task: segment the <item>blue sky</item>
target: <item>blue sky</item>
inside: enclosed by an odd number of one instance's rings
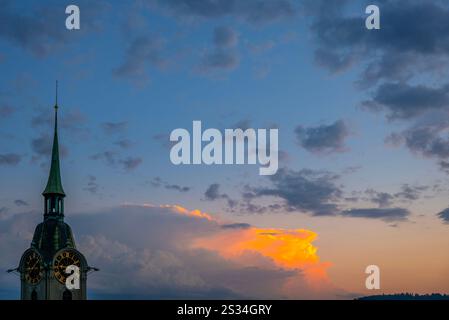
[[[155,1],[74,1],[81,9],[81,31],[65,30],[65,3],[60,1],[0,1],[0,146],[2,183],[0,198],[1,217],[4,221],[25,213],[39,214],[43,204],[41,194],[48,174],[55,80],[59,80],[60,142],[63,146],[62,177],[65,190],[67,215],[92,214],[127,204],[178,205],[207,212],[223,220],[246,223],[262,228],[305,228],[317,232],[321,259],[331,261],[337,267],[328,269],[333,282],[351,292],[363,292],[362,284],[350,279],[360,264],[347,258],[359,250],[358,237],[348,231],[362,229],[367,236],[366,245],[376,251],[390,246],[401,252],[417,231],[433,232],[440,245],[430,253],[438,262],[438,279],[448,275],[449,258],[442,249],[447,243],[447,214],[436,215],[447,207],[447,139],[449,100],[444,91],[447,87],[448,39],[441,31],[446,30],[449,8],[439,1],[399,1],[375,1],[382,10],[382,29],[369,31],[364,28],[366,1],[247,1]],[[248,126],[254,128],[279,128],[279,145],[282,152],[279,175],[270,178],[258,175],[258,166],[174,166],[169,159],[169,133],[176,128],[191,129],[193,120],[202,120],[203,127],[221,129]],[[429,283],[424,279],[416,285],[395,280],[386,291],[411,290],[423,292],[448,290],[448,283]],[[408,260],[389,265],[386,255],[377,257],[393,275],[399,272],[398,266],[411,264]],[[405,27],[403,22],[411,17],[420,22]],[[341,270],[341,265],[350,260],[354,269]],[[275,203],[280,207],[272,211],[269,205]],[[371,234],[381,235],[379,243]],[[390,243],[397,238],[408,240]]]

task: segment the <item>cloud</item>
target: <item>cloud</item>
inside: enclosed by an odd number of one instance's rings
[[[225,224],[221,226],[221,228],[226,229],[246,229],[251,228],[251,225],[246,223],[233,223],[231,224]]]
[[[89,277],[89,296],[101,298],[167,299],[192,298],[200,299],[277,298],[331,298],[342,292],[330,283],[327,274],[329,263],[321,262],[314,244],[317,234],[309,230],[265,229],[248,226],[240,228],[226,228],[222,222],[199,210],[188,210],[179,206],[125,205],[97,213],[70,215],[70,224],[77,237],[77,248],[86,255],[89,265],[98,267],[101,271]],[[35,212],[31,214],[16,214],[5,220],[0,220],[0,249],[2,253],[0,268],[7,269],[17,265],[21,254],[29,245],[34,227],[41,215]],[[19,295],[17,279],[6,274],[0,274],[1,288],[17,288],[15,294]]]
[[[126,139],[120,139],[122,140],[115,141],[114,144],[122,148],[122,149],[126,149],[130,148],[133,144],[130,140]]]
[[[159,177],[155,177],[151,182],[151,184],[155,187],[161,187],[161,186],[168,190],[174,190],[180,192],[187,192],[191,190],[191,187],[186,186],[182,186],[175,184],[171,184],[165,181],[164,181]]]
[[[306,169],[297,171],[281,168],[276,175],[269,177],[270,185],[262,187],[257,187],[246,185],[242,193],[242,200],[235,201],[235,211],[246,213],[257,214],[283,212],[299,212],[308,214],[312,216],[325,216],[356,217],[383,220],[387,222],[396,221],[406,221],[410,213],[407,209],[399,208],[390,208],[396,200],[408,201],[417,200],[423,192],[430,187],[424,186],[412,186],[405,184],[401,187],[401,191],[394,194],[367,189],[365,193],[369,197],[360,197],[358,192],[352,192],[352,197],[345,196],[342,185],[338,183],[340,176],[331,172]],[[352,208],[344,210],[340,201],[355,202],[361,199],[377,204],[380,208],[366,209]],[[217,186],[213,185],[208,189],[208,198],[218,200],[221,196]],[[265,197],[271,197],[269,205],[255,203],[256,200]]]
[[[235,47],[238,43],[238,34],[232,29],[228,27],[225,27],[221,26],[223,27],[218,27],[214,29],[214,33],[213,40],[215,46],[221,48],[228,48]]]
[[[64,107],[60,107],[58,114],[58,126],[63,129],[64,133],[67,132],[73,137],[84,140],[87,135],[89,134],[89,130],[86,126],[87,120],[87,116],[78,109],[74,108],[66,109]],[[54,125],[54,111],[50,108],[39,108],[36,113],[32,116],[31,123],[32,127],[37,128],[42,128],[46,130],[46,134],[52,132]]]
[[[336,180],[338,179],[338,175],[323,171],[316,171],[305,169],[299,171],[295,171],[282,168],[274,175],[269,178],[272,184],[272,187],[265,187],[251,188],[250,196],[254,198],[256,197],[269,196],[276,197],[284,200],[285,209],[289,211],[297,211],[309,213],[315,216],[330,215],[334,215],[339,211],[335,201],[341,198],[342,190],[336,184]]]
[[[449,86],[445,81],[449,64],[449,36],[441,31],[449,27],[449,8],[444,1],[400,1],[387,0],[381,1],[381,30],[369,31],[364,28],[365,15],[350,14],[351,10],[347,10],[355,1],[342,0],[333,2],[308,0],[302,4],[306,16],[310,17],[310,28],[315,40],[315,59],[318,64],[332,72],[339,72],[356,65],[362,68],[357,84],[362,91],[370,89],[369,98],[361,103],[364,108],[373,111],[384,112],[388,120],[405,122],[409,128],[389,136],[385,141],[397,146],[403,144],[414,153],[438,159],[440,164],[448,158],[449,154],[447,132],[449,125],[443,122],[449,113],[449,97],[447,93]],[[408,23],[411,21],[420,21],[420,23]],[[435,82],[440,85],[428,85]]]
[[[394,196],[388,193],[384,192],[377,192],[374,190],[370,189],[365,192],[367,193],[371,196],[370,201],[376,204],[381,208],[383,208],[391,206],[392,202],[395,198]]]
[[[95,176],[91,175],[88,176],[88,181],[87,186],[83,189],[93,194],[97,194],[99,187],[99,186],[97,182],[97,178]]]
[[[207,51],[203,56],[200,63],[199,70],[204,73],[208,73],[216,71],[230,71],[237,67],[240,59],[237,52],[233,49],[238,43],[238,35],[233,29],[226,27],[218,27],[214,29],[213,38],[213,42],[214,46]]]
[[[399,145],[403,144],[411,151],[429,158],[435,158],[440,160],[440,166],[449,156],[449,151],[447,133],[449,130],[449,122],[448,120],[449,110],[442,112],[444,111],[431,112],[421,117],[406,129],[401,132],[394,133],[387,138],[387,142],[391,142],[395,145]]]
[[[163,147],[168,149],[172,147],[172,146],[176,144],[176,142],[174,142],[170,141],[170,134],[164,133],[161,133],[153,135],[153,140],[157,141]]]
[[[127,130],[128,123],[124,121],[122,122],[107,122],[102,124],[101,126],[105,133],[108,134],[112,135],[113,134],[122,133]]]
[[[177,0],[161,1],[157,1],[159,7],[169,10],[173,15],[189,18],[213,19],[230,16],[237,18],[252,24],[264,24],[287,19],[296,15],[297,9],[293,1],[285,0],[279,0],[275,1],[269,0],[248,0],[244,1],[228,0],[200,0],[196,1],[182,0]]]
[[[108,165],[112,167],[119,165],[126,171],[130,171],[138,167],[143,161],[142,157],[137,157],[129,156],[124,158],[120,158],[120,154],[114,151],[107,150],[102,152],[91,155],[88,159],[95,160],[102,160]]]
[[[0,219],[4,218],[4,216],[5,218],[7,214],[9,210],[9,209],[5,207],[0,207]]]
[[[0,39],[4,40],[20,47],[38,57],[43,57],[70,44],[74,36],[83,35],[98,30],[97,22],[100,18],[99,13],[105,12],[105,6],[102,0],[94,3],[81,1],[77,4],[83,8],[82,15],[82,28],[74,35],[65,29],[65,22],[66,16],[61,8],[53,3],[34,5],[30,4],[25,11],[21,6],[17,6],[15,1],[7,0],[1,0],[0,20],[3,26],[0,30]]]
[[[220,198],[224,195],[219,194],[219,189],[220,185],[216,183],[215,184],[211,184],[208,188],[205,193],[205,198],[208,200],[215,200]]]
[[[39,160],[50,158],[52,150],[53,137],[52,137],[48,134],[43,133],[39,136],[31,141],[31,145],[33,153],[34,153],[33,158],[34,161]],[[60,152],[61,156],[65,157],[68,153],[67,149],[64,145],[60,145]]]
[[[381,81],[391,81],[406,80],[422,72],[432,72],[439,69],[443,61],[448,62],[447,48],[449,44],[449,39],[448,35],[442,35],[441,31],[449,27],[449,10],[441,1],[426,2],[418,1],[395,1],[387,0],[382,2],[382,24],[380,32],[368,32],[364,27],[365,15],[350,15],[345,13],[346,5],[356,1],[335,1],[331,4],[327,1],[304,1],[303,11],[312,17],[311,29],[314,35],[317,46],[315,53],[317,63],[333,72],[340,71],[356,63],[360,64],[364,63],[365,67],[361,75],[360,84],[372,86]],[[409,21],[420,21],[420,23],[409,23]]]
[[[445,85],[441,87],[437,88],[428,87],[423,85],[412,86],[404,83],[385,83],[380,86],[371,100],[363,102],[363,105],[369,109],[377,111],[385,109],[388,113],[388,118],[393,119],[409,119],[420,115],[429,110],[436,109],[449,108],[449,95],[448,93],[449,85]]]
[[[3,165],[14,166],[20,163],[22,156],[18,154],[12,153],[7,153],[5,154],[0,154],[0,165]]]
[[[362,208],[360,209],[353,209],[342,211],[340,215],[344,216],[362,218],[375,219],[379,219],[383,220],[387,222],[398,221],[405,221],[410,214],[409,210],[402,208]]]
[[[143,162],[142,158],[138,157],[128,157],[119,161],[122,165],[123,167],[126,171],[130,171],[135,169]]]
[[[421,186],[423,185],[417,186],[411,186],[407,184],[405,184],[401,186],[401,191],[395,194],[396,199],[397,198],[403,198],[403,199],[412,201],[414,200],[418,200],[423,192],[429,189],[429,186]]]
[[[408,202],[417,200],[421,197],[422,193],[429,189],[429,186],[417,185],[412,186],[408,184],[403,184],[400,191],[392,194],[385,192],[379,192],[375,190],[371,189],[366,190],[365,193],[369,196],[368,200],[376,204],[381,208],[389,207],[395,202],[393,201],[399,200],[404,202]]]
[[[339,120],[330,125],[322,125],[315,127],[305,128],[299,125],[295,130],[296,137],[300,146],[311,152],[328,154],[335,152],[343,152],[345,149],[345,139],[349,136],[349,131],[344,121]]]
[[[89,159],[94,160],[104,160],[107,164],[112,166],[116,164],[118,154],[116,152],[107,150],[108,151],[101,152],[90,156]]]
[[[8,105],[1,105],[0,108],[0,117],[3,119],[8,117],[12,115],[15,111],[16,110],[12,107]]]
[[[399,146],[402,142],[413,152],[429,157],[437,157],[440,161],[448,158],[449,152],[444,134],[449,125],[443,125],[441,119],[445,119],[449,111],[449,97],[447,93],[448,85],[431,86],[423,83],[423,78],[439,83],[447,75],[445,66],[449,66],[449,37],[440,33],[449,24],[449,9],[443,2],[399,1],[382,1],[382,28],[377,32],[368,32],[363,26],[364,17],[347,14],[345,10],[351,1],[338,1],[330,5],[325,1],[305,1],[304,6],[305,12],[312,17],[310,27],[316,42],[315,56],[317,63],[333,72],[341,71],[357,63],[363,67],[358,83],[362,89],[373,88],[369,99],[361,102],[365,108],[372,111],[384,111],[388,120],[415,121],[409,128],[399,133],[394,133],[388,137],[387,141]],[[435,119],[429,122],[428,118],[438,114]],[[407,23],[419,19],[420,23]]]
[[[220,190],[220,184],[216,183],[210,185],[207,189],[204,194],[206,200],[210,201],[214,201],[220,199],[226,199],[227,201],[228,207],[233,208],[237,203],[237,202],[231,199],[228,195],[224,193],[220,193],[219,188]]]
[[[164,57],[163,51],[166,41],[158,37],[151,35],[141,35],[132,39],[130,44],[125,54],[124,62],[116,69],[114,71],[114,75],[121,77],[128,77],[143,80],[147,80],[147,69],[149,65],[158,67],[160,68],[164,66],[167,62]]]
[[[449,224],[449,208],[447,209],[446,209],[437,214],[438,217],[444,222]]]
[[[216,50],[205,55],[200,66],[201,70],[204,71],[221,70],[219,69],[226,70],[231,70],[238,66],[239,62],[239,58],[234,52],[228,51]]]
[[[21,199],[18,199],[14,201],[14,204],[19,207],[24,206],[28,206],[29,204],[25,201]]]

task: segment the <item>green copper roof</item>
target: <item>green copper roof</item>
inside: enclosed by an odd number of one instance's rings
[[[56,103],[55,108],[55,120],[54,137],[52,151],[51,166],[48,181],[45,189],[43,195],[53,194],[57,194],[65,196],[65,194],[62,185],[60,173],[59,150],[58,138],[57,125],[57,111],[58,107]]]
[[[49,219],[37,225],[34,234],[33,239],[31,243],[31,247],[38,249],[43,256],[46,260],[51,261],[51,260],[56,252],[63,248],[76,248],[74,238],[70,226],[64,222],[52,219]]]

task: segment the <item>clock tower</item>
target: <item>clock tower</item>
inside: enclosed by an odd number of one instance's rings
[[[86,293],[87,273],[90,269],[84,256],[76,248],[74,238],[70,226],[64,222],[64,199],[66,195],[63,189],[61,180],[60,169],[58,135],[58,111],[57,86],[56,89],[56,101],[54,109],[54,134],[50,170],[47,184],[42,194],[44,199],[44,209],[43,222],[37,225],[30,247],[23,254],[18,269],[21,281],[21,300],[86,300]],[[76,280],[78,274],[80,281]]]

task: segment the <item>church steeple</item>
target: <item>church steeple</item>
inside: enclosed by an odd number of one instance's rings
[[[65,197],[65,193],[62,186],[60,171],[59,151],[58,132],[58,84],[56,81],[56,99],[54,109],[55,109],[54,124],[54,134],[52,150],[51,165],[47,184],[45,189],[43,193],[42,193],[45,199],[45,215],[58,216],[63,216],[63,198]]]
[[[56,81],[56,92],[54,134],[50,170],[47,184],[43,194],[45,201],[44,219],[36,227],[30,247],[23,254],[17,269],[20,273],[21,287],[21,299],[26,300],[82,300],[86,300],[87,272],[97,269],[89,267],[83,254],[77,250],[71,227],[64,220],[64,199],[65,195],[61,181],[59,155],[57,111],[58,113],[57,86]],[[66,271],[68,266],[75,266],[79,268],[79,287],[69,289],[66,285],[68,278]]]

